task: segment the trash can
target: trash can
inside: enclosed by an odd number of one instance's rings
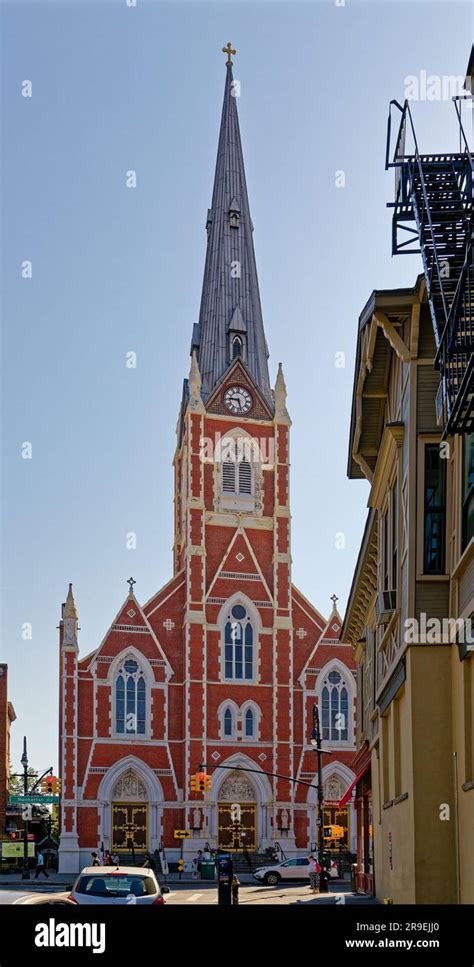
[[[211,861],[201,861],[200,868],[200,876],[201,880],[215,880],[215,869],[216,871],[215,863]]]

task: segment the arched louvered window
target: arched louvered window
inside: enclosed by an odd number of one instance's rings
[[[241,336],[235,335],[232,340],[232,359],[239,358],[243,356],[243,342]]]
[[[144,735],[146,730],[146,684],[142,669],[134,659],[128,658],[121,664],[116,678],[115,689],[116,730],[117,734],[132,735]]]
[[[241,603],[233,606],[227,618],[224,633],[225,661],[225,678],[237,680],[251,680],[253,676],[253,654],[254,634],[252,624],[245,607]]]
[[[233,733],[233,719],[232,712],[230,708],[226,708],[224,715],[224,737],[231,737]]]
[[[248,454],[244,448],[237,446],[237,441],[230,441],[230,447],[228,440],[225,452],[226,456],[222,463],[222,492],[238,495],[252,495],[253,489],[253,471],[251,463],[246,457]]]
[[[324,680],[321,696],[322,739],[329,741],[347,741],[349,733],[349,695],[347,686],[339,671],[332,669]]]
[[[247,709],[245,716],[245,737],[250,738],[254,736],[254,715],[252,709]]]

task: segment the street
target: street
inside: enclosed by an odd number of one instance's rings
[[[274,887],[250,883],[242,883],[239,893],[239,905],[286,905],[306,903],[331,905],[342,904],[361,904],[365,905],[375,902],[370,898],[354,894],[349,890],[349,883],[331,884],[329,893],[321,895],[311,893],[308,885],[299,883],[280,884]],[[170,893],[165,896],[166,904],[177,905],[183,904],[204,905],[212,905],[218,902],[216,884],[196,881],[192,883],[186,881],[181,883],[170,883]],[[64,892],[65,884],[43,884],[30,888],[19,883],[0,888],[0,904],[22,904],[40,896],[48,897],[53,893],[59,893],[66,897],[68,892]]]

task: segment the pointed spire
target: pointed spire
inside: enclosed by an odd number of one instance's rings
[[[257,386],[270,405],[272,401],[268,370],[268,352],[265,338],[252,233],[253,229],[249,206],[237,108],[239,85],[233,78],[231,57],[232,49],[230,43],[223,51],[228,54],[225,88],[211,208],[208,212],[207,223],[208,239],[199,320],[199,324],[194,327],[192,349],[196,349],[202,380],[202,398],[206,400],[231,363],[231,351],[229,329],[237,307],[242,317],[241,331],[245,332],[244,362]]]
[[[77,608],[73,594],[72,587],[72,583],[70,583],[64,609],[63,617],[72,619],[77,620],[78,616]]]
[[[277,422],[284,423],[291,425],[291,420],[286,405],[287,391],[282,366],[281,361],[278,367],[278,371],[276,380],[274,393],[275,413],[275,419]]]
[[[77,652],[78,650],[78,613],[72,589],[72,585],[70,582],[66,601],[62,609],[62,623],[63,628],[62,647]]]
[[[201,376],[197,359],[196,351],[194,349],[193,351],[188,383],[189,387],[189,408],[195,412],[204,412],[204,407],[201,395],[201,384],[202,386]]]

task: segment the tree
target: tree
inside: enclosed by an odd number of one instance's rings
[[[23,795],[24,791],[24,779],[22,774],[10,774],[8,782],[8,788],[9,796],[16,795]],[[38,776],[38,772],[31,767],[28,767],[28,787],[30,788],[36,780]]]

